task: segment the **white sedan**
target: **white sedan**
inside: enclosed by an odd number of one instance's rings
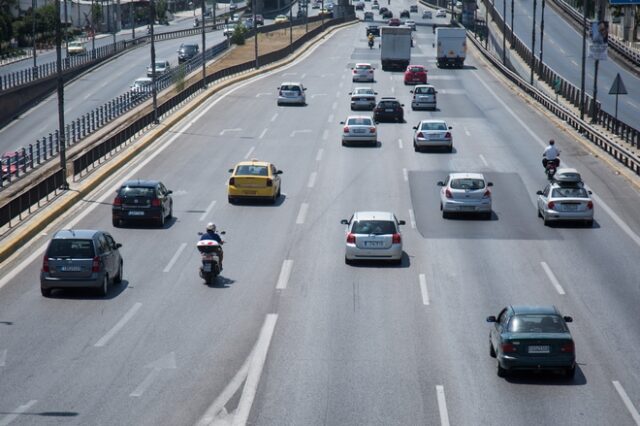
[[[371,64],[365,63],[358,63],[352,69],[352,81],[354,82],[359,81],[374,82],[374,72],[375,68]]]
[[[345,121],[340,122],[343,126],[342,141],[342,145],[345,146],[352,143],[366,143],[377,147],[377,128],[372,118],[368,116],[348,116]]]
[[[492,195],[489,187],[493,186],[493,182],[487,182],[482,173],[452,173],[447,176],[446,181],[439,181],[437,185],[441,186],[440,195],[440,208],[443,218],[449,218],[451,213],[477,213],[482,215],[486,219],[490,219],[492,214]]]
[[[552,182],[547,185],[544,190],[536,192],[538,196],[537,203],[538,217],[542,218],[545,225],[549,225],[554,222],[567,221],[580,221],[590,228],[593,224],[594,218],[594,205],[590,196],[592,192],[585,189],[581,183],[574,183]]]
[[[399,226],[405,225],[405,221],[397,219],[393,213],[377,211],[363,211],[354,213],[350,219],[345,219],[340,222],[346,226],[345,235],[346,240],[345,263],[350,264],[355,260],[388,260],[401,265],[403,254],[402,238]]]
[[[351,110],[361,109],[370,110],[374,110],[376,103],[376,97],[377,93],[372,88],[368,87],[356,87],[353,91],[348,94],[351,96],[350,102],[350,106]]]
[[[451,132],[452,128],[451,126],[447,126],[446,122],[442,120],[423,120],[412,128],[415,130],[413,141],[414,150],[417,152],[425,148],[434,147],[445,147],[451,153],[453,149],[453,141]]]

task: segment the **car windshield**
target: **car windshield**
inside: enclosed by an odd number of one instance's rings
[[[48,258],[61,258],[84,259],[89,259],[95,257],[92,240],[84,239],[53,239],[50,244],[48,252]]]
[[[421,130],[428,130],[443,131],[447,130],[447,127],[445,123],[439,122],[423,122],[421,126]]]
[[[140,187],[128,186],[126,187],[122,187],[119,192],[119,196],[136,197],[155,197],[155,189],[150,187]]]
[[[155,66],[157,67],[155,68],[163,68],[167,65],[166,64],[165,62],[156,62]]]
[[[250,165],[239,165],[236,170],[236,175],[262,176],[268,176],[268,169],[266,166]]]
[[[559,188],[553,189],[552,194],[552,198],[588,198],[588,193],[584,188],[574,187],[563,187]]]
[[[430,87],[419,87],[415,89],[414,93],[419,94],[434,94],[434,88]]]
[[[197,50],[197,46],[190,45],[186,45],[182,47],[181,50],[184,53],[192,53],[196,51]]]
[[[372,234],[376,235],[393,234],[396,232],[396,228],[394,222],[390,221],[374,220],[363,220],[359,221],[354,221],[351,232],[357,234]]]
[[[366,117],[352,117],[354,118],[349,118],[347,122],[347,125],[352,126],[360,125],[364,126],[368,126],[372,125],[372,122],[370,118]]]
[[[523,333],[566,333],[568,330],[562,318],[558,315],[540,314],[525,314],[514,316],[510,321],[508,328],[508,332]]]
[[[482,189],[485,187],[485,183],[482,179],[466,178],[459,179],[452,179],[450,186],[452,189],[475,190]]]

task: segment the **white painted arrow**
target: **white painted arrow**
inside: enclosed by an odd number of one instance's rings
[[[227,132],[239,132],[243,130],[240,128],[235,128],[233,129],[224,129],[218,134],[221,136],[225,134]]]
[[[296,134],[301,133],[310,133],[313,131],[309,129],[305,129],[303,130],[295,130],[291,132],[290,137],[294,137]]]
[[[163,357],[145,366],[145,368],[150,368],[151,371],[138,387],[129,395],[132,397],[140,397],[153,382],[160,371],[166,369],[176,369],[175,352],[171,352]]]

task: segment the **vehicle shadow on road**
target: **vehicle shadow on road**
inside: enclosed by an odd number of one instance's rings
[[[579,221],[562,221],[552,222],[547,226],[553,229],[600,229],[601,227],[595,219],[592,225]]]
[[[460,212],[453,213],[449,213],[449,216],[444,220],[463,221],[478,221],[482,222],[491,221],[498,221],[499,217],[495,211],[492,211],[490,217],[488,218],[484,216],[483,217],[484,213],[478,214],[480,213],[472,213],[468,212],[458,213]]]
[[[235,200],[232,205],[248,206],[257,207],[276,207],[281,206],[285,202],[287,198],[285,194],[282,194],[277,198],[275,203],[272,203],[271,200],[255,200],[245,199]]]
[[[230,286],[235,283],[235,280],[219,275],[214,281],[213,283],[208,285],[208,287],[213,288],[219,288],[223,289],[232,287]]]
[[[108,300],[115,299],[129,287],[129,280],[123,279],[121,283],[118,284],[110,283],[107,295],[105,296],[98,295],[96,289],[86,288],[81,288],[75,289],[76,288],[54,289],[51,294],[50,299],[81,300]]]
[[[349,266],[353,267],[370,268],[388,268],[392,269],[399,268],[409,268],[411,265],[411,261],[409,255],[403,251],[402,259],[400,264],[394,263],[390,261],[384,260],[361,260],[353,261]]]
[[[176,216],[172,216],[171,219],[165,219],[165,224],[161,227],[156,223],[149,221],[142,221],[128,220],[125,222],[121,222],[117,228],[122,229],[127,229],[150,230],[169,229],[174,226],[177,222],[178,218]]]
[[[420,147],[420,149],[415,152],[423,154],[427,153],[430,154],[456,154],[458,153],[457,148],[453,147],[451,152],[449,152],[448,148],[434,147]]]
[[[567,386],[578,386],[587,384],[587,380],[580,367],[576,366],[575,376],[572,378],[567,378],[562,372],[550,371],[524,371],[512,372],[506,377],[506,381],[513,384],[530,385],[544,385]]]
[[[362,148],[381,148],[382,146],[382,142],[378,141],[376,141],[375,145],[370,143],[359,143],[361,144],[355,143],[348,143],[343,145],[343,147],[348,148],[357,148],[355,149]]]

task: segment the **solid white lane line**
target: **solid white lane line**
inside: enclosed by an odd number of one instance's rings
[[[277,282],[276,289],[286,289],[290,276],[293,265],[293,260],[289,259],[285,260],[284,259],[281,269]]]
[[[270,121],[273,122],[277,119],[278,115],[278,113],[275,113],[272,117]]]
[[[164,269],[163,272],[169,272],[178,259],[182,252],[183,252],[187,245],[187,243],[182,243],[177,250]]]
[[[303,224],[305,220],[309,205],[306,203],[302,203],[300,207],[298,215],[296,219],[296,224]]]
[[[25,404],[20,406],[16,409],[10,414],[6,415],[0,422],[0,426],[6,426],[8,425],[25,412],[32,406],[37,403],[37,400],[32,400]]]
[[[419,281],[420,287],[423,303],[425,305],[429,305],[430,303],[427,286],[425,274],[419,274]]]
[[[416,227],[416,223],[413,209],[409,209],[410,223],[411,226],[414,230]]]
[[[277,314],[268,314],[260,333],[260,337],[255,348],[255,353],[249,366],[247,377],[233,421],[233,426],[242,426],[246,425],[257,390],[260,379],[276,324],[278,316]]]
[[[559,282],[546,262],[542,261],[541,265],[548,277],[552,284],[556,290],[560,295],[565,295],[565,292]]]
[[[399,149],[403,149],[403,143],[402,139],[398,139],[398,141]]]
[[[328,118],[327,122],[330,123],[332,123],[334,119],[334,115],[332,114],[331,113],[328,117]]]
[[[6,349],[1,351],[0,352],[0,367],[4,367],[6,364],[6,359],[8,350]]]
[[[268,128],[264,128],[259,137],[259,139],[263,139],[263,138],[266,134],[268,130]]]
[[[618,381],[612,381],[615,388],[633,419],[636,424],[640,426],[640,415],[634,406],[631,400],[622,386]]]
[[[318,151],[316,158],[316,161],[321,161],[323,156],[324,149],[322,148],[321,147]]]
[[[640,236],[637,234],[606,204],[597,194],[593,193],[592,196],[593,200],[597,203],[599,207],[603,209],[616,223],[636,244],[636,245],[640,246]]]
[[[94,344],[94,347],[104,347],[108,343],[110,339],[114,337],[116,333],[120,331],[129,320],[135,315],[142,305],[142,303],[138,302],[133,305],[133,306],[120,320],[120,321],[99,340]]]
[[[404,181],[408,181],[408,173],[406,168],[403,168],[402,170]]]
[[[328,135],[329,133],[327,129],[326,128],[323,132],[322,137],[323,140],[327,140],[328,139]]]
[[[441,425],[444,426],[448,426],[450,425],[448,413],[446,404],[446,400],[443,385],[436,385],[438,407],[440,415]]]
[[[487,161],[483,155],[481,153],[479,156],[481,160],[486,167],[490,166],[489,165]]]
[[[255,146],[252,146],[244,157],[245,159],[249,158],[249,157],[253,152],[255,150]]]
[[[312,188],[314,187],[317,175],[317,172],[312,172],[309,178],[308,183],[308,188]]]
[[[334,110],[336,109],[338,105],[337,102],[334,102],[332,105],[332,109]]]

